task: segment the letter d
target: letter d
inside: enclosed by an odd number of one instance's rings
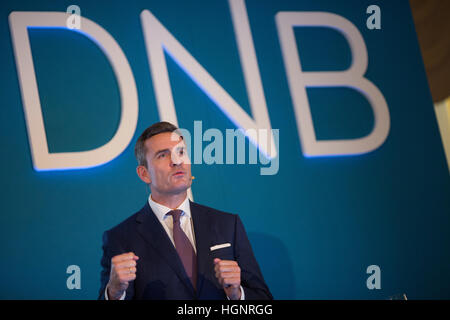
[[[83,28],[79,30],[67,28],[66,23],[69,14],[61,12],[12,12],[9,16],[9,21],[24,109],[34,169],[38,171],[49,170],[76,169],[94,167],[108,162],[115,158],[127,147],[135,132],[138,116],[138,101],[135,81],[129,64],[122,50],[112,36],[104,29],[95,22],[80,16]],[[40,27],[63,28],[80,33],[94,41],[108,58],[115,74],[120,92],[121,102],[121,117],[118,128],[113,138],[106,144],[96,149],[79,152],[50,153],[48,147],[33,62],[27,27]]]

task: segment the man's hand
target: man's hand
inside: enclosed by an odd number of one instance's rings
[[[127,253],[115,256],[111,260],[111,269],[110,278],[107,286],[108,290],[108,298],[111,300],[117,300],[121,297],[128,287],[130,281],[135,280],[136,276],[136,261],[140,258],[132,252]]]
[[[216,257],[214,260],[215,268],[214,266],[215,275],[219,282],[223,287],[226,294],[230,300],[239,300],[241,297],[241,292],[240,288],[241,280],[241,270],[236,261],[228,260],[222,260]]]

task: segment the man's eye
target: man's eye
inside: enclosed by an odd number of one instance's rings
[[[166,156],[164,155],[166,154],[162,153],[158,155],[158,158],[162,158]]]

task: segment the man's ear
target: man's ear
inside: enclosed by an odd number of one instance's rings
[[[141,180],[147,184],[150,184],[151,182],[150,174],[149,174],[148,170],[145,166],[139,165],[136,169],[137,174]]]

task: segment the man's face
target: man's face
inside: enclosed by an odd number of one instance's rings
[[[191,166],[188,157],[185,144],[181,136],[175,133],[165,132],[153,136],[145,141],[145,146],[147,151],[146,155],[151,191],[166,195],[173,194],[178,194],[187,190],[192,185]]]

